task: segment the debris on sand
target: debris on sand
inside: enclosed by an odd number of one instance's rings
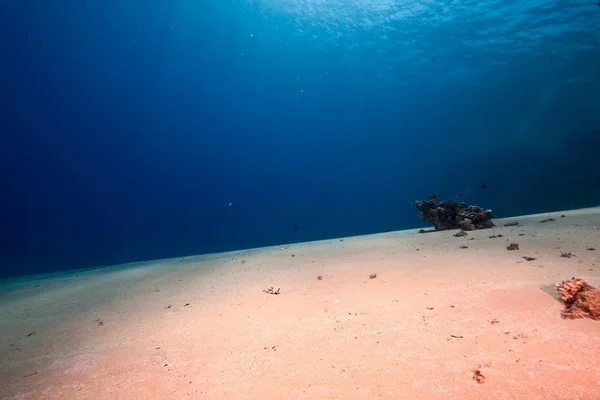
[[[562,318],[567,319],[589,318],[595,320],[600,320],[600,291],[592,286],[581,278],[572,278],[571,280],[567,280],[560,283],[556,284],[556,288],[561,295],[561,299],[565,305],[565,307],[561,314]]]
[[[477,383],[482,384],[485,382],[485,377],[481,372],[480,370],[476,370],[474,371],[473,372],[473,378]]]
[[[276,290],[275,291],[273,287],[268,288],[270,289],[264,289],[263,292],[269,294],[275,295],[279,295],[280,293],[280,288],[279,288]]]
[[[417,208],[422,219],[433,224],[436,230],[461,229],[465,231],[490,228],[494,227],[492,220],[492,210],[485,210],[481,207],[464,203],[458,203],[452,200],[444,200],[438,204],[438,194],[430,195],[427,200],[415,202]]]
[[[505,248],[510,251],[519,250],[519,244],[517,243],[511,243]]]

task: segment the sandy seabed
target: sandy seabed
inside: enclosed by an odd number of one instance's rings
[[[561,319],[562,307],[553,284],[577,276],[598,287],[600,283],[600,208],[564,212],[495,220],[497,227],[456,237],[457,230],[421,234],[413,230],[227,253],[158,261],[55,275],[28,277],[0,282],[0,399],[318,399],[600,399],[600,321]],[[277,296],[262,291],[271,287],[281,290]],[[507,251],[509,243],[519,243],[519,250]],[[519,221],[519,226],[503,227],[504,222]]]

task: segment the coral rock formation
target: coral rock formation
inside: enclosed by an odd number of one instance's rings
[[[586,281],[580,278],[572,278],[574,279],[564,281],[556,285],[556,288],[561,295],[561,300],[565,303],[565,308],[562,312],[562,317],[566,319],[589,318],[596,320],[600,320],[600,291],[587,283]]]
[[[428,200],[415,202],[417,208],[422,219],[433,224],[436,230],[460,229],[465,230],[471,230],[491,228],[494,226],[492,219],[492,210],[483,210],[480,206],[468,205],[465,203],[460,203],[450,200],[444,200],[438,204],[438,196],[436,194],[429,196]]]

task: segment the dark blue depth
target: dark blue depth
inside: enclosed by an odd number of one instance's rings
[[[419,218],[413,201],[431,194],[492,208],[497,217],[592,206],[600,204],[600,10],[592,0],[528,2],[516,1],[405,2],[399,1],[285,0],[121,1],[4,1],[0,7],[0,53],[1,277],[363,234],[426,226]]]

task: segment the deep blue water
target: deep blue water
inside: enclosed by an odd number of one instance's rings
[[[9,276],[362,234],[424,226],[413,203],[431,193],[492,208],[496,217],[590,206],[600,204],[600,7],[592,0],[555,1],[265,0],[102,0],[9,0],[0,4],[0,92],[1,232],[0,275]]]

